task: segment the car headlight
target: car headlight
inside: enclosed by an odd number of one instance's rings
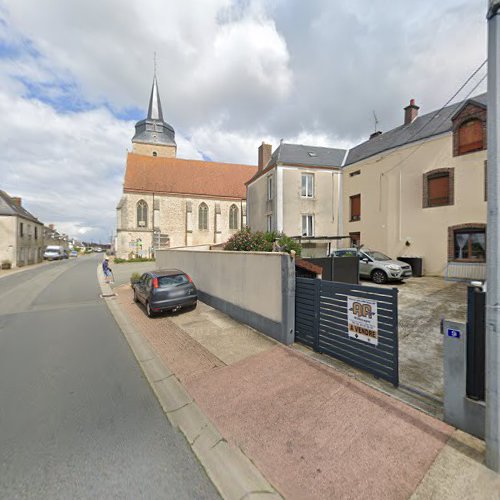
[[[396,271],[400,271],[401,269],[401,267],[400,266],[391,264],[387,266],[389,270],[390,269]]]

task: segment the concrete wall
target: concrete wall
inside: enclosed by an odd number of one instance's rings
[[[157,253],[156,263],[157,268],[178,268],[189,274],[195,283],[200,293],[200,299],[240,321],[285,344],[290,344],[294,341],[295,277],[294,262],[288,254],[277,253],[215,251],[181,249],[161,250]]]
[[[142,254],[146,256],[150,254],[153,246],[153,227],[159,227],[160,233],[170,236],[170,248],[186,246],[215,244],[224,242],[242,226],[246,224],[246,201],[208,198],[198,198],[186,195],[164,195],[140,193],[125,193],[117,211],[117,256],[121,258],[127,258],[128,254],[135,249],[135,244],[130,244],[139,238],[142,242]],[[144,228],[137,226],[137,211],[136,207],[139,200],[144,200],[148,205],[148,226]],[[208,207],[208,230],[199,230],[199,208],[201,203],[205,203]],[[238,211],[238,229],[229,229],[229,217],[230,209],[234,204]]]
[[[448,133],[416,144],[374,156],[345,168],[343,176],[343,221],[344,233],[361,232],[361,243],[367,247],[379,250],[393,257],[404,256],[422,256],[424,260],[424,274],[429,275],[444,275],[448,260],[448,228],[455,225],[486,222],[486,205],[484,193],[485,181],[484,163],[488,152],[482,151],[454,157],[452,153],[452,134]],[[454,205],[423,208],[423,174],[440,168],[454,168]],[[350,222],[350,196],[361,193],[361,221]],[[362,172],[352,177],[348,174],[358,170]],[[404,244],[409,238],[410,246]]]

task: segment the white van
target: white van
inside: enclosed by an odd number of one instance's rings
[[[47,246],[45,251],[43,257],[46,260],[61,260],[66,257],[65,256],[65,252],[63,247],[62,246],[54,245],[50,245],[48,246]]]

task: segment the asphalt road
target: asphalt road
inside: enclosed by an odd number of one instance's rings
[[[119,329],[99,294],[96,276],[97,257],[91,256],[51,264],[0,278],[0,499],[30,498],[63,499],[89,498],[150,499],[211,499],[219,496],[182,435],[169,424]]]

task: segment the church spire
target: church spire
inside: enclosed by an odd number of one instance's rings
[[[149,103],[147,119],[163,121],[163,117],[161,104],[158,87],[156,75],[156,67],[153,82]]]

